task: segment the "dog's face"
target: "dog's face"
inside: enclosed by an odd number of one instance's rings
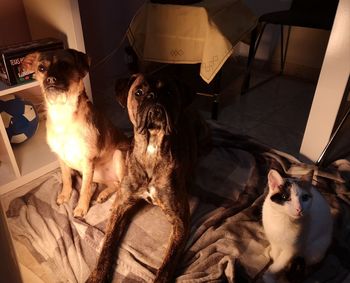
[[[120,101],[122,105],[127,105],[128,112],[130,119],[138,133],[143,134],[149,131],[162,131],[167,135],[173,131],[183,110],[192,102],[194,95],[191,91],[178,81],[164,78],[157,78],[149,77],[139,74],[133,76],[129,84],[130,85],[126,101]]]
[[[83,85],[82,80],[87,73],[89,68],[89,60],[87,55],[81,52],[71,49],[67,49],[65,50],[60,50],[44,52],[37,52],[27,55],[22,62],[22,68],[26,70],[35,72],[35,76],[41,87],[46,98],[49,103],[65,103],[70,95],[75,95],[83,90]]]

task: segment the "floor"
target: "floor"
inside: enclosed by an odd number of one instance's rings
[[[223,70],[222,84],[225,86],[220,95],[218,122],[225,124],[228,128],[237,133],[249,135],[261,142],[276,149],[284,151],[293,155],[298,158],[300,146],[302,141],[303,135],[316,86],[316,83],[310,82],[296,78],[285,76],[279,76],[257,87],[252,89],[242,96],[240,93],[243,77],[244,67],[239,65],[235,67],[231,67],[235,64],[234,59],[230,66]],[[210,119],[211,103],[209,98],[205,97],[198,97],[196,103],[198,108],[205,118]],[[251,86],[272,75],[265,72],[257,71],[253,71],[252,75]]]

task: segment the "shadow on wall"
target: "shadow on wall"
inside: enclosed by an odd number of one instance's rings
[[[124,49],[127,43],[127,39],[125,38],[125,34],[132,17],[145,0],[118,1],[112,0],[107,0],[97,3],[92,0],[80,0],[79,4],[86,50],[91,59],[91,65],[90,72],[92,89],[94,101],[98,103],[101,99],[105,91],[113,85],[116,77],[128,72],[127,66],[124,59]],[[118,50],[115,49],[120,46]]]
[[[114,82],[117,77],[128,75],[128,69],[125,60],[125,56],[124,49],[128,43],[125,33],[133,16],[145,0],[137,0],[123,1],[107,0],[97,3],[93,0],[80,0],[79,5],[85,44],[86,52],[91,59],[90,75],[93,100],[95,105],[104,109],[107,114],[115,125],[121,127],[129,127],[127,116],[125,112],[114,99]]]

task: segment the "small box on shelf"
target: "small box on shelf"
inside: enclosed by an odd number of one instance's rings
[[[21,43],[0,47],[0,53],[1,57],[0,64],[0,79],[8,85],[15,85],[33,81],[33,73],[24,72],[20,67],[24,57],[28,54],[37,51],[46,51],[59,49],[63,49],[64,47],[63,41],[53,38],[45,38],[43,39],[37,40]]]

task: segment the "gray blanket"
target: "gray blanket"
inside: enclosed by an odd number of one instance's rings
[[[266,173],[271,168],[282,170],[291,175],[301,174],[312,167],[301,163],[291,156],[263,146],[249,138],[228,132],[216,124],[212,124],[213,142],[212,150],[200,159],[191,193],[190,203],[191,211],[191,232],[184,252],[176,271],[176,282],[259,282],[262,273],[269,263],[269,259],[266,253],[267,244],[261,224],[261,209],[266,187]],[[77,202],[79,191],[75,189],[69,203],[60,206],[56,205],[56,197],[61,187],[61,177],[58,170],[28,193],[12,201],[7,212],[10,227],[21,263],[38,274],[44,282],[84,282],[95,264],[102,243],[110,207],[114,199],[114,195],[104,204],[93,204],[84,220],[75,219],[71,213]],[[334,239],[332,246],[324,261],[307,275],[304,282],[348,282],[350,266],[350,193],[348,183],[350,179],[350,163],[346,160],[339,160],[327,168],[315,168],[314,182],[330,203],[335,220]],[[151,282],[156,269],[161,263],[171,228],[162,212],[156,207],[145,205],[133,218],[125,237],[120,246],[120,251],[113,282]]]

